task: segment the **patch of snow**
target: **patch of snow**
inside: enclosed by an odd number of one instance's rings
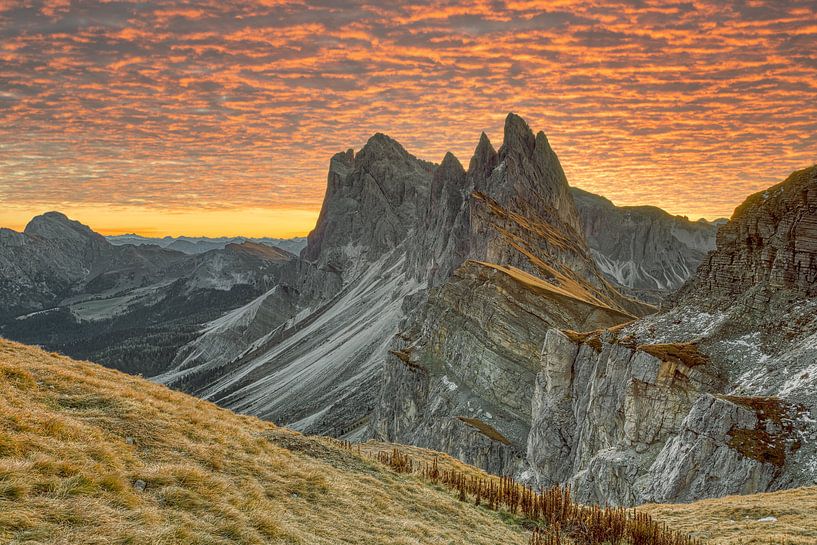
[[[780,388],[779,393],[780,397],[785,397],[797,390],[804,390],[813,391],[817,390],[817,363],[813,363],[801,371],[796,372],[794,376],[786,381]]]
[[[443,384],[447,387],[449,391],[453,391],[458,389],[457,385],[448,378],[447,375],[444,375],[441,380],[442,380]]]
[[[777,522],[777,518],[773,516],[768,516],[758,519],[757,518],[757,522],[770,523]]]

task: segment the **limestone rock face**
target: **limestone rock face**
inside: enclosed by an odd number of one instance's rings
[[[595,260],[608,279],[625,292],[647,301],[658,301],[681,287],[695,272],[706,255],[715,248],[715,236],[720,222],[710,222],[703,220],[693,222],[684,217],[673,216],[658,208],[649,206],[632,206],[618,207],[605,198],[573,187],[572,192],[580,217],[583,231]]]
[[[483,133],[466,173],[450,153],[436,172],[425,210],[423,228],[409,254],[409,275],[424,280],[432,288],[413,314],[408,314],[385,362],[383,387],[370,426],[371,433],[386,440],[411,443],[440,450],[498,472],[521,474],[526,468],[524,457],[531,421],[531,399],[543,341],[549,328],[556,327],[585,330],[619,324],[653,309],[623,296],[610,285],[597,268],[584,241],[578,216],[563,170],[543,133],[535,135],[522,119],[511,113],[506,120],[503,144],[497,152]]]
[[[691,501],[701,497],[747,494],[770,488],[786,459],[799,448],[797,437],[792,434],[793,423],[802,409],[773,399],[704,395],[699,397],[682,424],[678,434],[667,443],[649,470],[648,489],[643,494],[653,501]]]
[[[524,470],[524,457],[531,421],[531,403],[540,353],[548,330],[554,327],[572,327],[591,329],[613,325],[632,319],[629,315],[575,295],[516,268],[467,260],[445,284],[431,291],[420,315],[397,338],[385,363],[384,383],[373,421],[373,430],[377,436],[447,452],[468,462],[502,474],[518,473]]]
[[[724,307],[735,297],[745,298],[750,293],[757,298],[772,297],[777,291],[810,298],[817,295],[817,193],[817,166],[792,173],[784,182],[749,197],[735,212],[731,221],[718,232],[717,241],[718,250],[706,259],[692,281],[675,298],[694,300],[711,308]]]
[[[817,388],[812,378],[817,370],[817,301],[814,296],[813,225],[817,215],[817,167],[796,173],[781,184],[749,198],[718,233],[716,250],[707,256],[695,276],[669,300],[672,306],[625,326],[578,336],[548,331],[534,393],[527,460],[538,484],[570,483],[579,500],[624,505],[653,501],[688,501],[727,494],[759,492],[817,482]]]
[[[528,444],[528,459],[537,482],[546,485],[569,482],[580,501],[629,505],[640,501],[641,478],[668,439],[678,432],[696,397],[703,392],[719,390],[722,380],[704,364],[695,364],[693,359],[672,358],[672,345],[647,345],[636,347],[616,338],[614,333],[598,334],[582,343],[556,330],[550,330],[542,352],[542,364],[533,398],[533,422]],[[689,354],[697,355],[697,348],[688,346]]]

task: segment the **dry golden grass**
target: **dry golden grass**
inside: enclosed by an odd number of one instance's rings
[[[458,500],[451,491],[430,485],[417,476],[397,474],[328,440],[304,437],[253,418],[236,415],[214,405],[119,372],[0,340],[0,543],[97,544],[232,544],[291,543],[498,544],[527,543],[527,532],[496,513]],[[134,488],[136,481],[145,481],[145,491]]]
[[[654,344],[638,345],[639,349],[663,361],[679,364],[691,368],[709,364],[709,357],[700,352],[696,343],[675,343],[673,344]]]
[[[708,545],[817,545],[817,486],[777,492],[704,500],[689,504],[653,504],[641,506],[638,510],[651,515],[655,521],[665,523],[672,529],[699,538]],[[400,445],[400,450],[422,464],[430,464],[436,458],[441,469],[461,471],[469,478],[487,478],[487,474],[481,470],[465,464],[447,455],[417,447]],[[360,447],[369,457],[391,450],[395,445],[379,442],[367,442]],[[777,517],[777,522],[762,522],[758,520],[770,516]]]
[[[0,339],[0,544],[264,544],[388,543],[401,544],[527,544],[529,534],[518,525],[519,519],[459,500],[448,488],[427,483],[421,476],[397,474],[370,459],[395,445],[371,442],[348,450],[327,439],[305,437],[134,377]],[[678,531],[690,532],[715,545],[768,544],[807,545],[817,543],[817,487],[775,493],[710,500],[687,505],[651,505],[640,508]],[[441,469],[454,469],[469,477],[487,477],[484,472],[448,456],[418,447],[399,447],[416,461],[430,463],[436,458]],[[765,516],[776,516],[777,523],[757,522]],[[134,489],[136,481],[145,481],[145,491]]]
[[[684,505],[646,505],[639,509],[652,515],[654,519],[664,522],[677,530],[688,532],[701,538],[711,545],[817,545],[817,486],[770,493],[728,497],[701,501]],[[759,520],[770,516],[778,518],[776,522],[760,522]]]

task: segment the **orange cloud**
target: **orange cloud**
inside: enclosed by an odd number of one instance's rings
[[[374,131],[389,133],[416,155],[438,162],[449,149],[466,162],[482,130],[498,142],[505,112],[516,111],[549,135],[572,184],[606,195],[619,204],[657,204],[675,213],[713,218],[727,215],[749,193],[781,180],[788,172],[817,160],[817,6],[811,1],[780,2],[646,1],[637,9],[620,1],[430,1],[381,5],[292,2],[235,2],[160,0],[137,10],[125,2],[31,2],[33,9],[16,9],[16,3],[0,3],[0,202],[28,214],[50,208],[176,211],[195,207],[225,232],[249,210],[318,210],[323,195],[328,158],[339,149],[360,148]],[[283,225],[260,215],[264,234],[279,235]],[[299,233],[308,230],[315,215],[297,215]],[[153,211],[148,216],[169,230],[178,228]]]

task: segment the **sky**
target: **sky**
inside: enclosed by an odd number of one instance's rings
[[[652,204],[694,219],[728,217],[744,198],[817,161],[817,1],[786,2],[693,0],[688,2],[595,0],[420,2],[163,0],[136,2],[97,0],[0,1],[0,225],[20,230],[33,215],[58,209],[106,234],[296,236],[312,229],[324,195],[329,157],[348,148],[360,149],[375,131],[391,135],[417,156],[437,163],[450,150],[466,165],[483,130],[498,147],[505,115],[512,110],[546,133],[572,184],[605,195],[618,205]]]

